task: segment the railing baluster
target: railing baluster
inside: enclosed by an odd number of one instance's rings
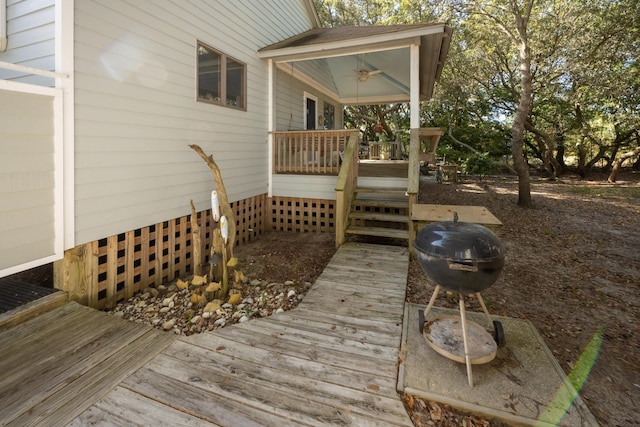
[[[349,130],[316,130],[312,131],[273,132],[273,174],[279,174],[326,174],[337,175],[340,169],[340,153],[345,150],[347,138],[357,131]]]

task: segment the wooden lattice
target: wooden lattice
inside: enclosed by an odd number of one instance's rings
[[[101,309],[112,307],[118,302],[129,298],[147,287],[168,283],[179,277],[187,277],[193,274],[194,269],[191,215],[181,217],[84,244],[66,252],[64,260],[60,262],[57,274],[60,278],[56,286],[68,292],[71,298],[94,308]],[[250,242],[266,231],[319,232],[334,232],[335,201],[281,197],[269,198],[264,194],[231,203],[236,223],[236,246]],[[214,225],[210,209],[196,213],[200,232],[202,262],[207,265],[211,247]]]
[[[335,228],[335,200],[308,199],[285,197],[272,197],[270,200],[270,229],[274,231],[309,232],[334,232]]]

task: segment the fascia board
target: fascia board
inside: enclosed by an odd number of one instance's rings
[[[300,59],[310,59],[324,57],[345,55],[352,53],[362,53],[363,49],[369,49],[370,51],[379,50],[380,47],[390,49],[414,44],[419,46],[421,37],[445,32],[446,24],[439,24],[426,28],[410,30],[388,34],[383,34],[347,40],[340,40],[331,42],[291,47],[258,52],[258,57],[266,59],[271,57],[275,60],[292,60],[298,57],[303,57]],[[349,45],[345,46],[348,41]]]

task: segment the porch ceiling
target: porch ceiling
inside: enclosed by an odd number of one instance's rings
[[[270,46],[261,49],[258,53],[260,57],[274,60],[279,68],[293,77],[304,81],[342,104],[372,104],[410,101],[410,45],[419,45],[419,56],[420,100],[427,100],[431,98],[435,84],[441,73],[448,52],[452,29],[445,24],[411,24],[406,25],[355,27],[317,28]]]

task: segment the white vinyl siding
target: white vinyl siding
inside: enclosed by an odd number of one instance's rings
[[[342,129],[343,125],[343,114],[341,105],[323,95],[316,90],[296,79],[284,71],[278,70],[276,74],[276,130],[283,131],[304,130],[304,96],[305,92],[317,97],[318,101],[316,106],[318,114],[322,114],[324,103],[329,103],[335,107],[335,129]]]
[[[242,1],[226,2],[127,0],[83,0],[75,2],[75,109],[76,245],[185,215],[190,212],[189,202],[192,198],[198,210],[209,208],[213,178],[207,166],[188,145],[197,144],[214,157],[220,170],[231,202],[267,192],[268,173],[267,130],[268,99],[266,62],[256,58],[258,49],[309,29],[311,24],[306,14],[302,1],[284,0],[269,2]],[[242,111],[196,101],[196,44],[198,40],[226,53],[247,65],[247,109]]]
[[[273,176],[273,196],[292,197],[296,197],[308,199],[336,200],[336,195],[335,189],[336,181],[336,176],[294,175],[278,174]]]
[[[51,71],[55,71],[55,15],[54,0],[31,1],[23,0],[7,0],[7,50],[0,53],[0,61]],[[21,72],[0,69],[0,79],[10,80],[19,82],[45,86],[54,86],[53,78],[29,75]]]
[[[55,255],[55,237],[54,140],[53,97],[0,90],[0,171],[0,271],[13,267]]]

